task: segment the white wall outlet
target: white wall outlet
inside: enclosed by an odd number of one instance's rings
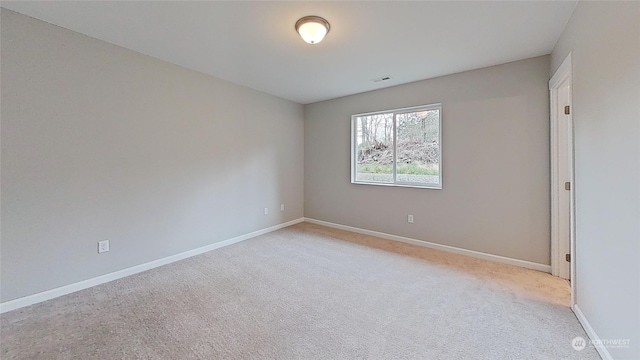
[[[285,205],[283,204],[280,205],[280,210],[281,212],[284,211],[285,207]]]
[[[269,209],[265,207],[264,210],[264,215],[268,215],[269,211]]]
[[[407,221],[409,222],[407,223],[414,223],[414,216],[412,215],[408,215]]]
[[[110,245],[109,240],[98,241],[98,253],[102,253],[107,252],[110,250]]]

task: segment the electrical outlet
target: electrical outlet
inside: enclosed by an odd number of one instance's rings
[[[412,215],[408,215],[408,223],[414,223],[414,216]]]
[[[109,240],[98,241],[98,253],[102,253],[107,252],[110,250],[110,245]]]
[[[280,211],[284,211],[285,210],[285,206],[286,205],[282,204],[280,206]]]
[[[264,210],[264,215],[268,215],[269,211],[269,209],[265,207]]]

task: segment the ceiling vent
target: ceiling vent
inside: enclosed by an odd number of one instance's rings
[[[375,83],[386,81],[390,80],[391,78],[391,76],[384,76],[382,77],[377,78],[370,80],[373,81]]]

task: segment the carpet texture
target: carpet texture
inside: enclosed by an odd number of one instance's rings
[[[571,347],[573,337],[588,338],[569,308],[569,288],[565,281],[540,272],[442,252],[306,223],[302,223],[230,246],[142,273],[0,315],[0,359],[11,359],[502,359],[600,359],[592,346],[578,352]]]

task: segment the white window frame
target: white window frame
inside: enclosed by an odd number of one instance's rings
[[[442,103],[433,104],[394,109],[372,112],[351,115],[351,184],[368,185],[420,188],[441,190],[443,182],[442,173],[443,175],[442,152]],[[396,131],[396,116],[400,114],[422,111],[427,111],[430,110],[439,110],[438,129],[439,157],[439,166],[438,183],[427,183],[399,182],[396,178],[396,153],[397,155],[396,140],[397,136]],[[393,183],[388,183],[365,181],[356,181],[356,174],[357,150],[357,117],[359,117],[393,113],[393,160],[392,164],[393,172]]]

